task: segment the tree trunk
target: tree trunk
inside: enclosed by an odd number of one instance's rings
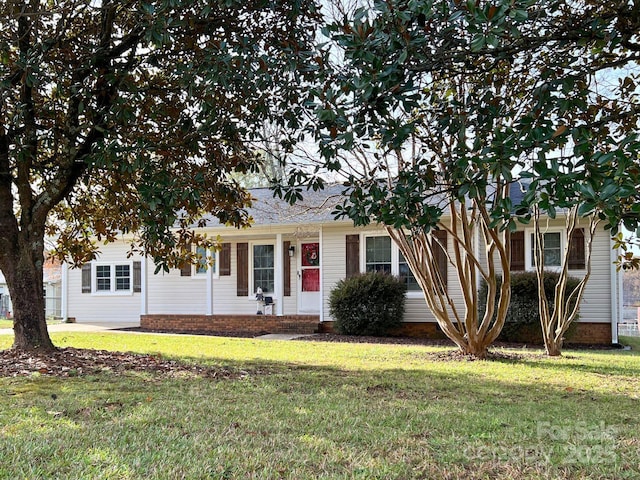
[[[5,255],[2,262],[2,269],[5,276],[13,306],[14,324],[14,340],[13,349],[22,350],[37,350],[51,351],[55,349],[47,329],[45,314],[45,304],[43,286],[43,265],[44,261],[43,244],[43,237],[38,239],[30,236],[27,240],[23,237],[18,241],[13,254]]]
[[[553,337],[548,339],[545,335],[545,351],[548,356],[562,356],[562,339],[556,341]]]
[[[476,358],[481,359],[485,359],[488,354],[488,347],[493,342],[489,342],[484,339],[473,342],[469,342],[466,347],[461,350],[467,355],[471,355]]]

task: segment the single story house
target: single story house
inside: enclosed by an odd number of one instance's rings
[[[0,271],[0,318],[11,318],[12,306],[8,288],[4,275]]]
[[[329,293],[339,280],[358,272],[380,270],[404,277],[408,287],[404,324],[397,334],[437,337],[443,336],[396,246],[379,226],[355,228],[350,220],[335,220],[331,212],[339,202],[343,186],[332,186],[323,191],[306,193],[304,201],[292,206],[279,199],[274,199],[269,189],[255,189],[251,191],[255,201],[249,212],[255,221],[250,229],[237,229],[223,225],[213,218],[203,228],[209,236],[220,236],[223,245],[220,251],[198,253],[212,256],[213,266],[209,268],[205,263],[156,274],[151,260],[140,256],[128,257],[129,243],[128,238],[103,246],[99,258],[77,270],[62,266],[62,316],[81,322],[141,322],[142,327],[188,331],[310,332],[331,330],[332,320],[328,304]],[[601,229],[595,237],[592,259],[592,273],[582,305],[574,341],[589,343],[617,343],[617,324],[621,309],[621,277],[613,263],[616,255],[607,232]],[[513,236],[513,270],[532,270],[532,231],[525,226]],[[546,233],[547,258],[552,260],[568,242],[562,219],[550,223]],[[584,237],[581,229],[572,241],[571,275],[584,275]],[[462,297],[453,266],[442,263],[453,299]],[[266,302],[256,302],[259,287]]]

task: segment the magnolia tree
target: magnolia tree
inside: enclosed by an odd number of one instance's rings
[[[0,6],[0,265],[14,305],[14,348],[53,348],[45,323],[42,276],[45,232],[59,240],[57,254],[78,265],[96,255],[95,239],[111,242],[120,232],[138,232],[134,248],[152,256],[159,268],[168,268],[183,260],[190,241],[212,245],[212,240],[194,234],[192,227],[204,212],[216,215],[223,223],[246,225],[249,196],[227,173],[251,171],[257,167],[251,145],[265,122],[292,129],[299,127],[302,76],[313,69],[307,63],[317,17],[313,2],[268,1],[254,2],[205,0],[136,2],[71,0],[53,2],[34,0],[24,2],[4,1]]]
[[[565,173],[557,167],[557,159],[576,166],[573,186],[578,189],[589,186],[588,161],[601,151],[605,155],[612,152],[628,158],[635,140],[628,133],[636,125],[635,78],[633,71],[623,73],[614,93],[615,106],[593,87],[600,75],[621,67],[635,67],[639,6],[625,2],[502,0],[490,2],[377,2],[342,11],[324,30],[327,48],[317,57],[326,81],[313,91],[318,122],[315,131],[326,170],[347,170],[346,183],[352,193],[337,213],[352,218],[357,225],[375,221],[385,226],[406,259],[443,331],[465,351],[482,357],[501,329],[509,299],[510,233],[520,221],[535,221],[534,206],[551,215],[563,206],[534,191],[547,181],[552,183]],[[459,312],[437,275],[437,234],[439,230],[447,231],[451,247],[446,259],[458,276],[465,312]],[[594,209],[581,202],[576,215],[606,216],[611,229],[626,215],[636,216],[640,207],[629,202],[629,190],[622,189],[618,196],[629,209]],[[512,205],[508,186],[519,172],[536,172],[535,190],[518,206]],[[484,277],[490,287],[486,311],[477,314],[477,277]],[[503,275],[502,287],[496,292],[496,276]],[[294,188],[286,192],[290,199],[301,193]],[[609,164],[601,157],[602,173]],[[308,177],[302,169],[295,179]],[[592,183],[597,191],[605,183]]]

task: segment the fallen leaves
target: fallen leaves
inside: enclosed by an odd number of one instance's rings
[[[0,376],[9,377],[39,375],[69,377],[106,372],[120,374],[129,371],[146,372],[168,376],[192,375],[210,378],[239,378],[247,375],[246,371],[238,372],[223,368],[181,363],[177,361],[163,358],[159,355],[139,354],[87,349],[78,349],[69,347],[49,352],[5,350],[0,352]]]

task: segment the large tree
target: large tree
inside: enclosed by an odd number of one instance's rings
[[[553,159],[567,154],[581,173],[590,159],[600,159],[605,170],[609,153],[628,158],[635,142],[632,131],[637,124],[636,65],[639,56],[640,2],[505,0],[456,2],[391,0],[364,2],[356,9],[346,8],[324,31],[329,40],[321,61],[327,73],[326,83],[315,91],[318,122],[317,135],[326,168],[334,171],[356,164],[345,180],[353,192],[339,213],[361,224],[375,220],[388,228],[424,289],[426,300],[445,333],[464,350],[481,356],[500,330],[505,306],[508,302],[509,232],[517,226],[515,220],[529,221],[542,196],[530,195],[525,203],[515,207],[509,198],[508,185],[520,171],[544,172],[549,182],[563,173]],[[464,315],[455,312],[431,271],[434,263],[433,229],[446,229],[453,243],[454,254],[448,258],[458,274],[465,305]],[[504,277],[495,323],[491,323],[493,303],[479,316],[474,312],[477,294],[475,280],[479,274],[493,283],[501,269]],[[629,209],[602,209],[597,214],[607,217],[609,228],[615,228],[625,216],[637,217],[640,206],[634,206],[627,189],[618,197]],[[478,259],[474,235],[484,240],[488,265]],[[606,78],[617,80],[608,94],[593,86]],[[367,161],[358,161],[353,150],[361,149]],[[573,182],[576,188],[586,188],[590,181]],[[584,206],[579,211],[581,215],[595,212]],[[546,208],[561,208],[560,204],[547,203]],[[492,266],[493,254],[499,262]],[[392,234],[398,228],[406,233]]]
[[[305,66],[317,16],[313,2],[212,0],[138,1],[121,0],[9,1],[0,3],[0,268],[5,275],[14,307],[15,348],[53,348],[44,319],[42,272],[45,232],[60,239],[58,254],[79,265],[97,253],[93,238],[110,241],[120,232],[140,232],[134,247],[151,256],[164,269],[179,262],[189,241],[212,242],[189,229],[203,212],[213,213],[225,222],[239,225],[247,222],[243,208],[250,198],[227,173],[256,169],[252,143],[264,122],[294,129],[298,127],[301,76],[312,68]]]

